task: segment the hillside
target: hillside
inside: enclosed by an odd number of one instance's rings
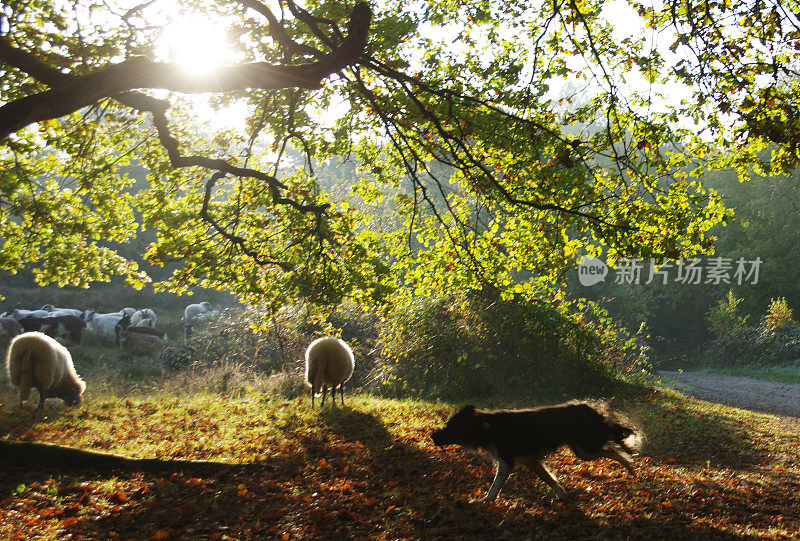
[[[419,538],[514,539],[532,536],[550,538],[729,538],[735,536],[792,537],[800,533],[800,440],[797,419],[784,419],[711,404],[661,390],[617,404],[644,427],[649,440],[635,463],[637,474],[634,478],[610,461],[580,462],[566,450],[553,455],[547,462],[570,496],[568,502],[554,502],[547,486],[525,470],[513,475],[495,504],[469,503],[485,494],[492,477],[490,464],[474,452],[433,447],[428,435],[453,412],[453,404],[349,396],[347,408],[312,410],[307,397],[277,401],[255,391],[235,398],[203,393],[189,396],[169,393],[94,396],[85,406],[69,411],[56,406],[42,414],[25,412],[9,405],[7,393],[0,400],[0,430],[8,441],[49,442],[89,450],[100,450],[137,458],[208,460],[231,464],[190,471],[166,463],[161,471],[97,470],[61,470],[55,463],[32,467],[6,463],[0,475],[0,537],[11,539],[51,538],[160,539],[332,538],[391,539]],[[252,464],[247,470],[236,469],[235,464]]]

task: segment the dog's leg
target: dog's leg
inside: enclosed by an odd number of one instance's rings
[[[593,460],[600,457],[609,458],[618,462],[626,468],[631,474],[635,475],[635,472],[629,458],[615,449],[611,448],[602,448],[597,454],[588,453],[580,447],[576,445],[572,445],[571,448],[577,457],[583,460]]]
[[[486,496],[480,501],[487,502],[494,501],[511,472],[514,466],[508,464],[502,460],[498,460],[496,470],[495,477],[491,486]]]
[[[526,457],[524,458],[518,458],[517,460],[528,467],[553,489],[559,499],[567,499],[567,493],[550,471],[537,459],[530,457]]]
[[[611,448],[603,448],[599,454],[600,456],[612,459],[618,462],[622,465],[633,475],[635,475],[635,471],[629,458],[615,449]]]

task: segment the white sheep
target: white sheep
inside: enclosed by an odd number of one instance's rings
[[[343,385],[352,376],[354,368],[354,357],[351,349],[343,340],[333,337],[324,337],[313,341],[308,347],[305,354],[306,366],[306,380],[311,387],[312,409],[314,405],[314,398],[322,389],[322,407],[324,403],[326,391],[330,386],[334,405],[336,405],[335,398],[335,390],[338,385],[343,406]]]
[[[131,317],[131,326],[139,326],[142,321],[149,320],[151,324],[146,324],[146,326],[156,326],[158,319],[157,314],[151,309],[147,308],[136,311]]]
[[[70,315],[78,317],[83,317],[83,311],[77,309],[67,308],[59,308],[55,307],[51,304],[45,304],[41,309],[49,312],[49,316],[54,317],[61,316]]]
[[[83,318],[84,312],[80,310],[76,309],[64,308],[57,308],[49,313],[50,317],[56,317],[69,315],[81,318]]]
[[[218,314],[218,310],[213,310],[211,303],[204,301],[203,302],[189,305],[185,308],[183,320],[183,327],[184,333],[187,338],[191,336],[193,328],[196,324],[207,321],[209,317],[212,317]]]
[[[184,324],[189,324],[200,314],[211,311],[212,307],[211,303],[205,301],[195,304],[190,304],[185,308],[183,322],[184,320]]]
[[[152,356],[164,349],[165,345],[165,341],[158,336],[148,334],[134,333],[126,333],[120,336],[120,348],[122,351],[122,360],[129,360],[133,357],[143,357]]]
[[[10,343],[6,357],[6,369],[10,382],[19,388],[20,406],[29,397],[31,389],[35,387],[39,393],[39,403],[37,409],[43,409],[45,399],[52,397],[61,398],[69,406],[80,403],[86,385],[75,371],[69,351],[54,339],[39,332],[29,332],[15,337]]]
[[[50,312],[46,310],[35,310],[15,309],[17,308],[10,310],[3,314],[2,313],[3,317],[11,317],[19,321],[27,317],[39,317],[41,318],[50,316]]]
[[[31,314],[31,310],[27,310],[15,308],[7,311],[1,314],[0,313],[0,317],[5,317],[12,318],[16,320],[21,320]]]
[[[92,309],[87,312],[86,320],[90,329],[94,332],[104,337],[115,337],[115,327],[123,317],[120,313],[109,313],[105,314],[95,313]]]

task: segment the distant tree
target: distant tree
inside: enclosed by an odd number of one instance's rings
[[[710,167],[735,167],[744,175],[753,167],[774,171],[797,162],[795,57],[798,41],[796,16],[780,3],[668,2],[659,11],[634,3],[631,36],[615,36],[615,20],[633,13],[604,1],[404,2],[347,3],[328,1],[185,0],[174,2],[82,0],[73,3],[7,1],[0,8],[0,233],[3,239],[0,267],[13,270],[32,263],[40,280],[84,285],[120,274],[136,285],[149,279],[134,263],[109,248],[109,242],[126,242],[140,226],[158,232],[146,255],[153,263],[181,262],[164,286],[180,292],[195,284],[235,291],[248,301],[281,304],[299,296],[322,306],[348,298],[380,303],[401,284],[418,293],[491,285],[524,290],[520,277],[556,277],[583,253],[607,247],[609,256],[673,257],[713,248],[707,230],[728,216],[718,196],[692,179]],[[160,55],[158,41],[165,23],[195,13],[227,29],[235,60],[196,74]],[[365,203],[357,207],[320,189],[313,164],[346,157],[358,163],[351,189]],[[235,102],[244,104],[245,127],[217,130],[197,113],[196,94],[204,94],[218,115]],[[388,230],[370,229],[369,209],[387,197],[404,227]],[[133,194],[127,165],[146,167],[150,186]],[[755,151],[769,141],[778,150],[761,165]],[[653,41],[665,32],[678,34],[670,52]],[[583,84],[579,94],[568,94],[566,80]],[[288,159],[290,148],[302,153],[303,160]]]
[[[751,182],[742,183],[732,176],[718,174],[708,179],[706,184],[725,194],[724,200],[726,205],[735,211],[737,218],[725,227],[717,227],[712,232],[718,237],[717,254],[734,259],[740,257],[753,260],[758,256],[762,261],[757,284],[749,283],[737,288],[737,294],[743,298],[743,308],[757,318],[763,314],[772,298],[785,296],[790,305],[800,305],[800,228],[800,172],[794,172],[788,175],[778,175],[758,178]]]

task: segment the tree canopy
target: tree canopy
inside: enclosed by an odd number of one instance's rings
[[[194,284],[232,290],[248,302],[280,304],[299,297],[323,306],[346,299],[380,303],[399,290],[415,294],[487,285],[520,292],[571,267],[580,256],[607,251],[607,257],[671,258],[713,249],[709,228],[730,216],[717,194],[697,181],[708,169],[733,168],[743,177],[789,170],[797,165],[800,136],[797,67],[800,44],[796,3],[675,0],[653,5],[604,1],[410,2],[256,1],[11,1],[0,12],[0,268],[13,271],[32,263],[40,281],[80,284],[122,275],[135,285],[150,280],[136,265],[113,250],[143,228],[158,232],[145,257],[157,264],[177,262],[173,275],[159,286],[183,292]],[[232,60],[201,72],[188,70],[159,49],[165,27],[172,21],[197,15],[226,31]],[[345,192],[321,189],[319,170],[349,161],[356,164]],[[241,126],[220,128],[209,119],[241,111]],[[132,167],[147,169],[147,187],[133,190]]]

